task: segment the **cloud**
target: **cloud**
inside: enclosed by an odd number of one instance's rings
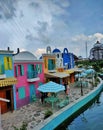
[[[1,13],[2,15],[0,21],[0,26],[3,27],[4,31],[4,33],[0,27],[0,36],[2,36],[2,34],[5,38],[1,40],[4,44],[5,46],[9,46],[12,48],[10,49],[16,50],[16,48],[23,48],[34,52],[39,48],[41,47],[42,48],[47,46],[48,45],[54,46],[59,45],[61,46],[64,42],[66,37],[64,38],[65,35],[68,35],[67,28],[68,27],[65,22],[62,19],[60,16],[64,15],[64,17],[67,13],[65,9],[65,7],[67,7],[69,6],[69,2],[67,1],[63,1],[58,3],[58,1],[53,1],[43,0],[45,1],[39,0],[30,0],[32,1],[24,0],[20,0],[22,1],[15,0],[15,2],[12,0],[7,0],[9,1],[4,0],[3,2],[1,1],[0,0],[1,9]],[[65,33],[63,34],[62,35],[62,30]],[[5,19],[5,23],[4,21]]]
[[[97,33],[93,35],[95,36],[93,37],[97,38],[98,42],[99,41],[103,40],[103,34],[99,33]]]
[[[2,49],[6,47],[10,46],[11,49],[15,51],[16,51],[18,47],[21,50],[27,50],[34,53],[37,57],[39,57],[44,53],[47,46],[51,46],[52,49],[57,48],[63,51],[64,47],[67,47],[69,51],[74,53],[78,56],[81,55],[85,56],[85,43],[87,40],[88,46],[88,51],[90,47],[91,48],[94,43],[98,40],[102,42],[103,42],[103,34],[98,32],[98,31],[91,35],[85,35],[84,30],[85,32],[85,27],[81,27],[79,30],[78,27],[77,21],[73,22],[71,18],[70,20],[69,13],[69,8],[71,5],[69,1],[70,0],[29,0],[7,0],[0,0],[0,39],[1,47]],[[80,24],[79,28],[82,25]]]
[[[14,7],[16,3],[16,0],[14,3],[14,0],[8,0],[10,1],[4,0],[0,0],[0,19],[11,19],[14,15],[15,17],[15,7]]]
[[[97,41],[99,40],[99,43],[100,41],[103,45],[103,34],[100,33],[96,33],[92,35],[85,35],[83,34],[77,35],[71,38],[71,42],[73,46],[74,45],[74,49],[73,51],[73,47],[72,45],[71,47],[71,51],[72,51],[76,54],[78,54],[78,56],[81,55],[84,57],[86,57],[86,44],[87,42],[88,55],[89,57],[90,50]]]
[[[43,56],[40,54],[46,53],[46,47],[45,49],[43,48],[38,48],[35,53],[34,55],[35,55],[39,58],[41,57],[39,56]]]

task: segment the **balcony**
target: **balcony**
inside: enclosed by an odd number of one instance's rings
[[[53,73],[57,71],[56,69],[54,70],[48,70],[48,72]]]
[[[4,65],[0,65],[0,79],[2,79],[6,78],[5,70],[4,69]]]
[[[28,82],[32,82],[40,80],[40,78],[38,76],[38,72],[37,71],[33,71],[31,72],[27,72],[27,80]]]

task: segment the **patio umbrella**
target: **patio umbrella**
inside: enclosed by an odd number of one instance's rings
[[[58,84],[54,82],[51,81],[47,83],[39,86],[38,89],[39,91],[44,93],[47,92],[51,92],[55,93],[65,90],[65,86],[64,86],[60,84]]]
[[[88,76],[87,75],[87,74],[83,72],[79,74],[76,74],[75,76],[76,78],[80,78]]]
[[[86,74],[91,74],[95,73],[95,70],[93,69],[88,69],[84,71]]]

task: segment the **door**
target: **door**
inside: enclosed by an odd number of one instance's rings
[[[0,101],[1,107],[1,114],[8,112],[7,111],[7,103],[3,101]],[[6,100],[6,95],[5,91],[0,91],[0,98],[5,98]]]
[[[30,102],[34,101],[32,99],[33,94],[35,97],[36,95],[36,90],[34,84],[31,84],[30,87]]]
[[[6,99],[10,100],[10,102],[7,102],[7,109],[8,111],[12,110],[12,106],[11,101],[12,103],[11,96],[11,90],[6,90]]]

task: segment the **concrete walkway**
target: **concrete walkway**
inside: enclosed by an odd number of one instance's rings
[[[9,112],[2,115],[1,118],[2,129],[5,130],[14,130],[13,125],[17,127],[18,128],[20,128],[23,122],[25,122],[29,125],[27,127],[28,129],[29,130],[35,130],[35,126],[36,128],[40,123],[44,121],[44,114],[46,110],[51,109],[51,104],[41,104],[40,98],[37,102],[34,102],[23,107],[19,109],[12,112]],[[68,104],[75,102],[73,101],[77,100],[82,97],[81,94],[81,88],[79,87],[75,87],[72,85],[70,85],[70,91],[69,95],[70,103]],[[91,91],[92,89],[91,85],[87,86],[89,87],[83,87],[83,95],[85,95]],[[61,92],[58,95],[63,98],[66,96],[64,92],[65,91]],[[54,112],[61,110],[55,106],[54,105],[53,113],[56,113]]]

